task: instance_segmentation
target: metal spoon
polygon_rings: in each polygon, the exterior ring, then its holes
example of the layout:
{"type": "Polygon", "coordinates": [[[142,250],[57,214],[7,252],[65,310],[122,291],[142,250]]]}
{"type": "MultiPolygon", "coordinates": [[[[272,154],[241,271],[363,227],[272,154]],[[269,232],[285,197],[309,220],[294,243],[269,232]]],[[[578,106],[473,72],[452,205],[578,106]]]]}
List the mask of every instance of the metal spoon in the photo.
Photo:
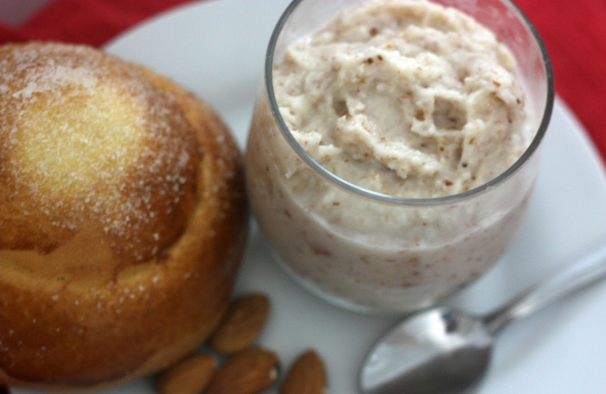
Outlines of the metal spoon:
{"type": "Polygon", "coordinates": [[[592,249],[577,260],[573,266],[541,283],[537,284],[494,312],[484,316],[474,316],[450,307],[434,307],[409,316],[385,334],[370,350],[360,370],[359,388],[362,394],[457,394],[471,389],[485,373],[490,362],[494,338],[511,321],[528,316],[555,300],[578,291],[606,277],[606,242],[602,242],[599,247],[592,249]]]}

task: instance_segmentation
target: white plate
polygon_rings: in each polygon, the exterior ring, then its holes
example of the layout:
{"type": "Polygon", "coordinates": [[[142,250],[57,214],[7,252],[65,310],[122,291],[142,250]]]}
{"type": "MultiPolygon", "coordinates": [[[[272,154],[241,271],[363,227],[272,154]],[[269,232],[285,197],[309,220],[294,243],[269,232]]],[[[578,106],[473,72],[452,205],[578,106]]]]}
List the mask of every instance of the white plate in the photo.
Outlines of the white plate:
{"type": "MultiPolygon", "coordinates": [[[[184,6],[149,21],[126,33],[106,47],[108,51],[125,59],[139,63],[174,79],[213,105],[229,124],[242,147],[245,142],[254,99],[261,76],[266,46],[273,27],[289,0],[221,0],[184,6]]],[[[529,215],[519,235],[502,261],[485,277],[452,301],[465,309],[478,312],[494,307],[535,281],[560,268],[567,258],[600,238],[606,231],[606,178],[597,154],[580,126],[559,100],[543,148],[542,167],[529,215]]],[[[505,331],[499,340],[492,366],[478,393],[503,394],[569,393],[602,394],[606,393],[606,282],[590,290],[555,305],[524,321],[518,322],[505,331]]],[[[276,350],[286,370],[298,354],[309,347],[317,348],[327,364],[331,394],[356,394],[357,371],[365,353],[374,340],[398,319],[355,314],[326,304],[303,290],[283,273],[271,259],[266,242],[255,228],[235,292],[265,291],[272,297],[273,309],[269,322],[260,340],[260,345],[276,350]]],[[[143,379],[105,392],[119,394],[154,393],[151,379],[143,379]]],[[[18,394],[35,393],[27,390],[14,390],[18,394]]]]}

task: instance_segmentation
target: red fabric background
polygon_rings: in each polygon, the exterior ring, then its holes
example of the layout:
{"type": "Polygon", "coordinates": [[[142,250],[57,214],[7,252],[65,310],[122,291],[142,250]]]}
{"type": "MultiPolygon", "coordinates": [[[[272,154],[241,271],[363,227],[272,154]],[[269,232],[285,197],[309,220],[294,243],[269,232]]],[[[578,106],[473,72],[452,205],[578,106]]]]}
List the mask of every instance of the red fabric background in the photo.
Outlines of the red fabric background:
{"type": "MultiPolygon", "coordinates": [[[[547,1],[531,0],[516,0],[517,4],[525,11],[544,39],[553,63],[557,92],[573,110],[584,125],[604,158],[606,157],[606,73],[603,68],[606,63],[606,0],[551,0],[547,1]]],[[[60,41],[100,46],[121,32],[149,17],[175,6],[192,0],[142,0],[136,1],[114,0],[54,0],[22,26],[16,29],[0,25],[0,43],[35,39],[60,41]]]]}

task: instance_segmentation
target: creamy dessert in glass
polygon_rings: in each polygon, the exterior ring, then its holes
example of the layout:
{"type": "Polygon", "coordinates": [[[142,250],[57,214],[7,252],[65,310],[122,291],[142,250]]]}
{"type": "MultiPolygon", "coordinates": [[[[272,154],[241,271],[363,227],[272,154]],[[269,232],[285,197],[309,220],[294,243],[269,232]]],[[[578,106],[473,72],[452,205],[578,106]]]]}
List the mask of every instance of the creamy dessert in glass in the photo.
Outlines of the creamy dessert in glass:
{"type": "Polygon", "coordinates": [[[537,169],[537,149],[547,128],[553,104],[553,79],[548,57],[538,35],[521,12],[508,0],[430,2],[423,0],[366,0],[348,1],[296,0],[289,6],[276,27],[268,49],[264,84],[257,101],[246,154],[247,185],[251,203],[261,229],[271,242],[283,267],[306,287],[334,303],[357,310],[408,311],[426,307],[466,286],[487,271],[502,255],[519,226],[527,207],[537,169]]]}

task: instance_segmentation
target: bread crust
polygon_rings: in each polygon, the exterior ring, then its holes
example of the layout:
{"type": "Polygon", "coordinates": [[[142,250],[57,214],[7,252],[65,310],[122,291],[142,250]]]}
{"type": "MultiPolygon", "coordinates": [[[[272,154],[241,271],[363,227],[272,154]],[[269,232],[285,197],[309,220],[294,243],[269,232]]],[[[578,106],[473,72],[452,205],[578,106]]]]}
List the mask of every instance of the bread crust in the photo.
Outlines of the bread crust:
{"type": "MultiPolygon", "coordinates": [[[[74,228],[48,225],[24,224],[24,231],[40,237],[21,237],[19,226],[13,226],[10,233],[0,233],[0,384],[47,390],[81,390],[108,387],[140,377],[165,368],[193,350],[210,335],[225,309],[231,293],[245,244],[247,232],[247,215],[240,153],[226,126],[208,106],[171,81],[139,66],[131,65],[91,49],[54,44],[36,44],[23,47],[56,45],[65,53],[74,48],[83,53],[93,53],[112,64],[120,64],[119,73],[136,76],[165,96],[169,110],[186,121],[177,120],[171,127],[183,127],[179,134],[189,159],[181,168],[179,198],[152,200],[153,209],[172,212],[158,221],[141,222],[134,230],[102,238],[109,232],[98,224],[97,216],[85,213],[74,228]],[[13,242],[20,239],[32,242],[13,242]]],[[[1,204],[14,210],[15,201],[10,200],[10,181],[0,184],[1,204]]],[[[0,165],[7,167],[5,152],[1,152],[0,165]]],[[[21,51],[21,46],[11,46],[10,51],[21,51]]],[[[11,215],[0,209],[3,219],[11,215]]],[[[3,139],[8,131],[0,130],[3,139]]]]}

